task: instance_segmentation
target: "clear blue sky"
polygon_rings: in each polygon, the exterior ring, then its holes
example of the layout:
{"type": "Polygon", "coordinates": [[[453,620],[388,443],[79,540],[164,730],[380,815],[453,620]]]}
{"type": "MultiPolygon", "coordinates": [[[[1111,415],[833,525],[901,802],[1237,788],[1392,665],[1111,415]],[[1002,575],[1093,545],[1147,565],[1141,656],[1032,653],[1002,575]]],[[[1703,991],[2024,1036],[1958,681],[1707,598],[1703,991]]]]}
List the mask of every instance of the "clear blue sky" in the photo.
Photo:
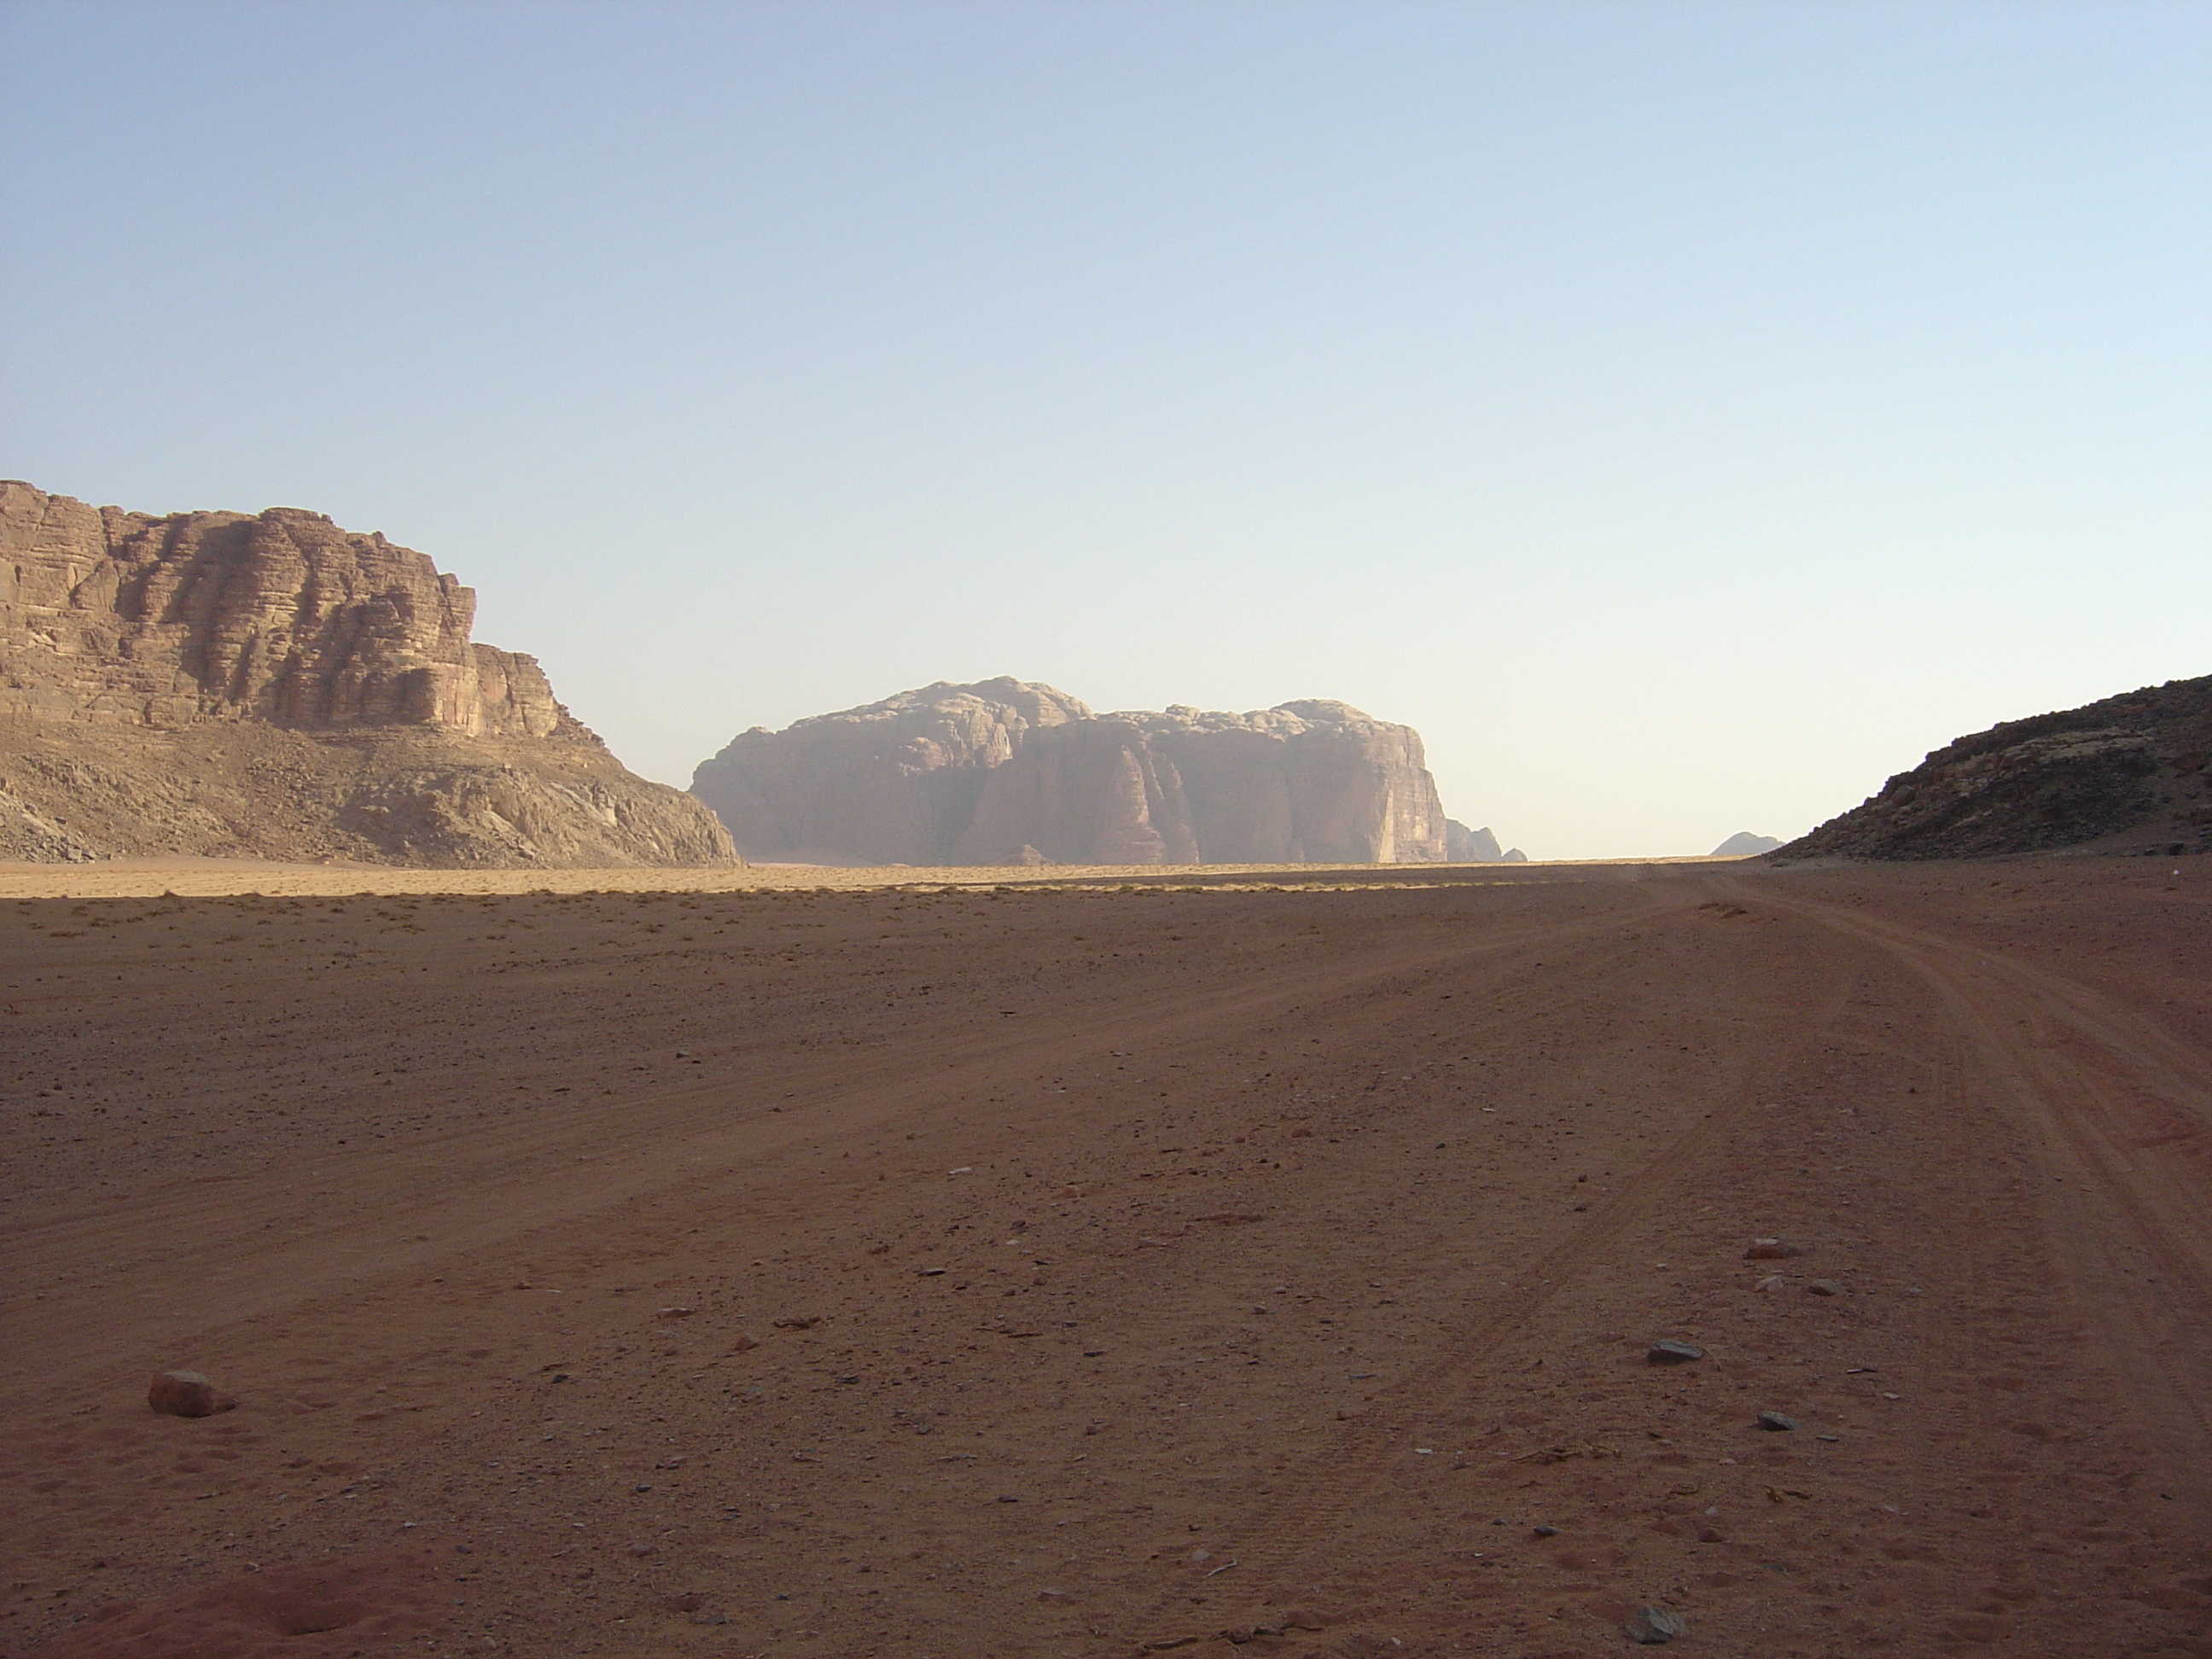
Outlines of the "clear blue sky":
{"type": "Polygon", "coordinates": [[[1016,673],[1111,708],[1338,697],[1421,729],[1449,810],[1545,857],[1704,851],[1735,829],[1795,835],[1960,732],[2212,666],[2212,5],[2095,3],[12,3],[0,6],[0,472],[135,509],[307,506],[419,548],[480,590],[479,638],[540,654],[562,696],[638,770],[678,782],[732,734],[940,679],[1016,673]]]}

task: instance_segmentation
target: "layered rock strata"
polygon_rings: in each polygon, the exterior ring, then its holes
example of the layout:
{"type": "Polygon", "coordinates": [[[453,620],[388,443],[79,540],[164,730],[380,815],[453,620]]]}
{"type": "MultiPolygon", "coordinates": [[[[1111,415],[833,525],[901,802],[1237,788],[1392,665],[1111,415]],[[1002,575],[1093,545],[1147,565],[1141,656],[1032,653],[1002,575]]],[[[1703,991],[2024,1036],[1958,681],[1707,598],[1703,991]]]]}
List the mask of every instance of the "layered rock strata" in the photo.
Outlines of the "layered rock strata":
{"type": "Polygon", "coordinates": [[[692,789],[720,814],[746,857],[773,860],[916,865],[1431,862],[1445,858],[1445,822],[1416,732],[1333,702],[1299,702],[1241,715],[1188,708],[1094,714],[1079,701],[1049,687],[1003,678],[965,685],[944,682],[774,732],[753,727],[698,768],[692,789]]]}
{"type": "Polygon", "coordinates": [[[152,516],[84,503],[11,481],[0,483],[0,858],[47,860],[167,854],[447,865],[728,864],[735,857],[726,831],[688,795],[632,775],[560,704],[534,659],[471,641],[475,594],[421,554],[298,509],[152,516]]]}
{"type": "Polygon", "coordinates": [[[1778,860],[1832,854],[1884,860],[1979,857],[2069,848],[2167,856],[2212,848],[2212,675],[2137,690],[2077,708],[1997,725],[1931,752],[1917,768],[1889,779],[1877,795],[1776,851],[1778,860]]]}

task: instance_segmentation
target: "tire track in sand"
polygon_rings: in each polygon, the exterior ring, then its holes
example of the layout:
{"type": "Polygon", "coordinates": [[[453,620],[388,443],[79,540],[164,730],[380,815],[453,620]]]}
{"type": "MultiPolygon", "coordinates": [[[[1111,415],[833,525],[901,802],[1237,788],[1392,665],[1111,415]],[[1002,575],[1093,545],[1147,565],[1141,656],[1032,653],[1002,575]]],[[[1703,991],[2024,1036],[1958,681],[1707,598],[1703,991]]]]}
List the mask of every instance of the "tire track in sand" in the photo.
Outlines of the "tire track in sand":
{"type": "Polygon", "coordinates": [[[127,1291],[33,1301],[20,1297],[6,1310],[21,1340],[77,1357],[67,1370],[46,1374],[41,1387],[69,1386],[113,1363],[109,1354],[175,1347],[246,1316],[273,1317],[313,1294],[360,1293],[390,1277],[428,1277],[440,1262],[568,1229],[649,1195],[729,1181],[732,1170],[765,1170],[799,1146],[884,1131],[962,1106],[983,1091],[1019,1087],[1026,1073],[1061,1064],[1069,1048],[1143,1044],[1156,1050],[1200,1052],[1306,1004],[1350,998],[1409,975],[1432,975],[1641,924],[1664,899],[1638,892],[1639,903],[1602,915],[1515,921],[1451,941],[1381,939],[1289,968],[1228,976],[1162,1007],[1152,1000],[1002,1030],[963,1006],[947,1027],[919,1035],[905,1064],[888,1076],[859,1075],[876,1063],[851,1053],[800,1060],[771,1053],[732,1075],[550,1109],[544,1116],[438,1134],[404,1149],[324,1157],[307,1182],[296,1168],[228,1172],[154,1190],[118,1206],[102,1201],[0,1226],[0,1261],[18,1284],[96,1253],[134,1253],[149,1265],[131,1277],[127,1291]],[[319,1212],[317,1194],[343,1194],[342,1209],[319,1212]]]}
{"type": "Polygon", "coordinates": [[[2106,996],[2050,971],[1861,911],[1778,895],[1762,884],[1755,898],[1881,948],[1919,975],[1939,996],[1960,1031],[1966,1083],[2027,1131],[2037,1158],[2047,1237],[2089,1329],[2101,1334],[2106,1353],[2151,1448],[2158,1490],[2187,1511],[2200,1535],[2212,1535],[2212,1488],[2202,1477],[2212,1456],[2212,1059],[2106,996]]]}
{"type": "MultiPolygon", "coordinates": [[[[1393,1408],[1405,1402],[1467,1391],[1493,1368],[1499,1349],[1553,1303],[1603,1267],[1613,1250],[1650,1218],[1648,1194],[1680,1184],[1738,1130],[1776,1078],[1784,1075],[1844,1017],[1859,977],[1847,968],[1837,975],[1820,1010],[1803,1018],[1797,1034],[1638,1170],[1554,1245],[1515,1270],[1513,1287],[1473,1301],[1463,1336],[1440,1346],[1424,1363],[1406,1364],[1399,1379],[1371,1395],[1369,1410],[1341,1424],[1325,1446],[1308,1455],[1298,1469],[1276,1476],[1265,1504],[1228,1536],[1219,1550],[1255,1583],[1248,1604],[1297,1605],[1294,1586],[1310,1580],[1331,1555],[1331,1541],[1361,1505],[1391,1479],[1405,1431],[1393,1408]]],[[[1222,1620],[1192,1619],[1184,1586],[1162,1589],[1121,1617],[1139,1651],[1176,1650],[1206,1638],[1192,1626],[1203,1622],[1209,1634],[1221,1631],[1222,1620]]]]}

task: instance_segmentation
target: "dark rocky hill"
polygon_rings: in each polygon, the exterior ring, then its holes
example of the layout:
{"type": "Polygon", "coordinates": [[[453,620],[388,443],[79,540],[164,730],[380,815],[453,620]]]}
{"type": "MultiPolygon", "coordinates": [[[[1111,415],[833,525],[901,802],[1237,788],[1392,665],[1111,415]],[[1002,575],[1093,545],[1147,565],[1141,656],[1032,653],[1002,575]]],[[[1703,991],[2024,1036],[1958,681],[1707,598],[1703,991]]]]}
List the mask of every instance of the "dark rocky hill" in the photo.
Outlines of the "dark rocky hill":
{"type": "Polygon", "coordinates": [[[2063,849],[2167,855],[2212,850],[2212,676],[2134,690],[2077,708],[2006,723],[1952,742],[1911,770],[1890,778],[1878,794],[1776,852],[1778,860],[1828,855],[1894,860],[1977,857],[2063,849]]]}

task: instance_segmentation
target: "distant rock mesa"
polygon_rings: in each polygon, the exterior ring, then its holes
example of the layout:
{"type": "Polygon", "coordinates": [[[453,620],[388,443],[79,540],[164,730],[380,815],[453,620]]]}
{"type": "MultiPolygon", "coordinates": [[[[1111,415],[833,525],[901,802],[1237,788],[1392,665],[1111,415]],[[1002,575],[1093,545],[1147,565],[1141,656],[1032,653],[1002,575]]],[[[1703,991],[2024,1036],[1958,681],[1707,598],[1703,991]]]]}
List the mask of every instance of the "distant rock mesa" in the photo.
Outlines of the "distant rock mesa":
{"type": "Polygon", "coordinates": [[[1188,707],[1102,714],[1051,687],[1003,678],[963,685],[943,681],[856,708],[803,720],[781,732],[750,729],[697,769],[692,791],[715,810],[747,858],[775,861],[908,865],[1407,863],[1442,861],[1447,855],[1445,822],[1417,732],[1335,702],[1295,702],[1248,714],[1206,713],[1188,707]]]}
{"type": "Polygon", "coordinates": [[[1969,858],[2065,849],[2172,856],[2212,850],[2212,675],[2137,690],[2077,708],[2010,722],[1954,741],[1911,771],[1890,778],[1877,795],[1776,851],[1778,860],[1834,855],[1879,860],[1969,858]]]}
{"type": "Polygon", "coordinates": [[[735,860],[726,831],[690,797],[631,775],[559,703],[534,659],[471,641],[475,594],[420,554],[300,509],[148,515],[87,504],[13,481],[0,482],[0,858],[46,862],[163,854],[456,866],[728,865],[735,860]]]}

